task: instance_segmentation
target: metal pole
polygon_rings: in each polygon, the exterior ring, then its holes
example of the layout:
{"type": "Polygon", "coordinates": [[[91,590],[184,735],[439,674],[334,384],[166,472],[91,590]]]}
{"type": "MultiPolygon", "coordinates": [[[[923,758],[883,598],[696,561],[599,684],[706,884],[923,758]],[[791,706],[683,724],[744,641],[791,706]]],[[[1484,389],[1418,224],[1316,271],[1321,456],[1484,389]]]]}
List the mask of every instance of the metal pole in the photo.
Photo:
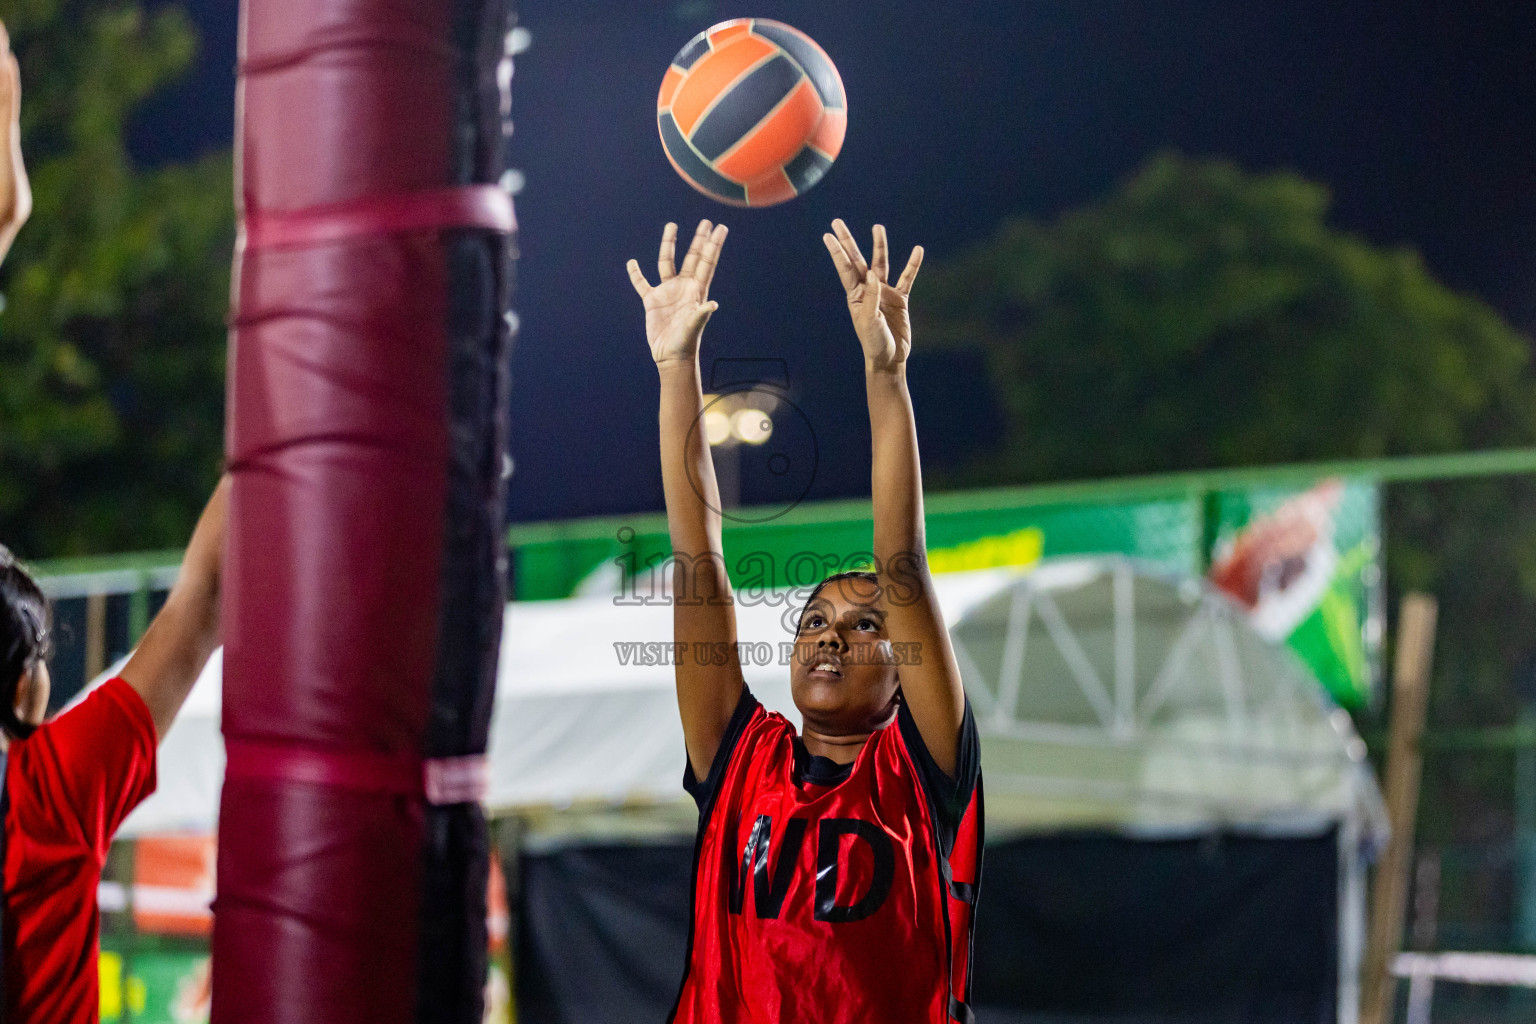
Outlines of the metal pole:
{"type": "Polygon", "coordinates": [[[1430,1012],[1435,980],[1433,974],[1422,972],[1415,972],[1410,979],[1406,1020],[1406,1024],[1430,1024],[1430,1012]]]}
{"type": "MultiPolygon", "coordinates": [[[[1514,939],[1517,947],[1526,952],[1536,951],[1536,750],[1528,746],[1517,750],[1515,768],[1515,824],[1517,901],[1514,939]]],[[[1521,709],[1517,719],[1517,728],[1536,729],[1536,709],[1528,706],[1521,709]]]]}

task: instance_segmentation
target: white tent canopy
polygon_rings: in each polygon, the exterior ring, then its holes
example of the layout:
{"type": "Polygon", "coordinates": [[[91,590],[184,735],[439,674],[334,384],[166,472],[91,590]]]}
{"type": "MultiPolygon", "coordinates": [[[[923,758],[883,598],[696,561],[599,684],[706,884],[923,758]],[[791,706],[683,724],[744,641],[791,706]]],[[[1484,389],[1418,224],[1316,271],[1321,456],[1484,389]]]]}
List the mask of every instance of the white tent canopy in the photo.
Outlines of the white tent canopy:
{"type": "MultiPolygon", "coordinates": [[[[516,602],[507,606],[490,743],[491,781],[488,804],[493,813],[520,808],[602,804],[676,804],[682,797],[683,743],[676,705],[672,667],[666,663],[640,664],[622,645],[668,643],[672,635],[672,609],[664,600],[631,604],[607,595],[550,601],[516,602]]],[[[210,831],[215,824],[225,761],[220,732],[222,654],[219,650],[210,661],[159,750],[157,791],[125,821],[119,836],[210,831]]],[[[774,592],[737,608],[739,641],[752,645],[744,669],[747,683],[765,704],[799,721],[789,697],[788,670],[779,647],[793,638],[783,625],[799,611],[793,594],[774,592]]],[[[955,619],[1019,574],[1011,569],[943,576],[939,585],[946,614],[955,619]]],[[[121,661],[91,685],[97,685],[121,669],[121,661]]]]}
{"type": "Polygon", "coordinates": [[[1369,836],[1382,836],[1386,821],[1361,742],[1346,712],[1331,704],[1316,681],[1287,647],[1262,640],[1239,608],[1209,584],[1139,571],[1132,561],[1115,558],[1055,563],[1005,585],[966,614],[950,630],[983,735],[989,821],[1014,829],[1093,827],[1162,832],[1230,826],[1279,833],[1313,832],[1345,819],[1359,821],[1369,836]]]}
{"type": "MultiPolygon", "coordinates": [[[[1360,817],[1379,823],[1379,802],[1347,715],[1328,705],[1317,684],[1288,652],[1259,640],[1233,605],[1201,583],[1149,576],[1122,559],[1046,563],[1033,571],[997,570],[939,576],[936,581],[983,735],[989,831],[1087,826],[1157,829],[1226,825],[1289,829],[1360,817]]],[[[655,654],[672,635],[668,603],[625,603],[608,596],[508,605],[490,744],[490,811],[604,805],[678,805],[684,756],[670,664],[655,654]]],[[[224,761],[218,729],[222,659],[216,654],[160,749],[158,790],[126,822],[120,835],[211,830],[215,822],[224,761]]],[[[737,607],[747,683],[763,703],[799,721],[789,699],[786,657],[797,595],[771,594],[737,607]]]]}

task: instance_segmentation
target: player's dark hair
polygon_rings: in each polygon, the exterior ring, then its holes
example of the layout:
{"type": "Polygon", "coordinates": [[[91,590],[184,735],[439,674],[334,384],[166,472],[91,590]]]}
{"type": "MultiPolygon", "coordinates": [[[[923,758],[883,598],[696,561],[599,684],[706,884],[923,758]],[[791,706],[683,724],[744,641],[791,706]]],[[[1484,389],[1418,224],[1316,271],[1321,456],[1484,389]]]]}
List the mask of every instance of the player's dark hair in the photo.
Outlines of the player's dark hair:
{"type": "Polygon", "coordinates": [[[818,583],[808,596],[801,610],[800,617],[796,621],[796,631],[799,632],[799,623],[810,609],[811,605],[819,594],[827,585],[842,580],[855,579],[868,582],[878,586],[878,575],[874,572],[866,570],[849,570],[836,573],[827,577],[818,583]]]}
{"type": "Polygon", "coordinates": [[[37,727],[19,719],[14,708],[22,676],[48,655],[47,601],[40,588],[7,548],[0,544],[0,728],[13,738],[26,739],[37,727]]]}

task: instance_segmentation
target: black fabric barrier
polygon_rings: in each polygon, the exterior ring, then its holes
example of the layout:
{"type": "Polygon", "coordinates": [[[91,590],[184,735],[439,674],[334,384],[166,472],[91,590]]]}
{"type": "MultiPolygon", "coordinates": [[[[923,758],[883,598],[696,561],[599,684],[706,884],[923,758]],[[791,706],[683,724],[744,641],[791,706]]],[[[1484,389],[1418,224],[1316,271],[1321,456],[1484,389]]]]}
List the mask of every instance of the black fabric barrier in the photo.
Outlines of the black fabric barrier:
{"type": "MultiPolygon", "coordinates": [[[[1331,1024],[1336,1019],[1338,899],[1336,834],[1314,838],[1273,839],[1223,834],[1188,840],[1136,840],[1118,836],[1076,835],[1034,838],[988,845],[977,926],[975,996],[978,1024],[1331,1024]]],[[[676,995],[687,937],[692,845],[640,846],[574,846],[522,858],[518,922],[517,1006],[520,1024],[662,1024],[676,995]]]]}
{"type": "Polygon", "coordinates": [[[1336,1020],[1338,943],[1337,839],[1333,831],[1314,839],[1270,839],[1225,835],[1186,840],[1142,841],[1106,836],[1071,836],[1006,843],[988,848],[978,919],[975,1002],[988,1009],[977,1016],[991,1024],[1080,1020],[1138,1024],[1219,1021],[1261,1024],[1322,1024],[1336,1020]]]}
{"type": "MultiPolygon", "coordinates": [[[[425,752],[430,759],[483,755],[487,748],[507,587],[506,551],[502,535],[506,518],[507,479],[504,470],[509,451],[511,310],[516,250],[515,236],[465,229],[444,234],[448,261],[449,435],[447,504],[439,594],[439,634],[425,752]]],[[[483,983],[487,971],[485,914],[490,853],[485,818],[478,800],[425,807],[416,1024],[469,1024],[484,1018],[483,983]]],[[[516,21],[513,0],[453,0],[457,126],[451,141],[456,185],[496,184],[507,168],[509,128],[499,76],[507,38],[516,21]]]]}
{"type": "Polygon", "coordinates": [[[689,845],[581,846],[521,858],[517,921],[516,1007],[518,1024],[662,1024],[670,1011],[680,985],[688,933],[693,846],[689,845]]]}

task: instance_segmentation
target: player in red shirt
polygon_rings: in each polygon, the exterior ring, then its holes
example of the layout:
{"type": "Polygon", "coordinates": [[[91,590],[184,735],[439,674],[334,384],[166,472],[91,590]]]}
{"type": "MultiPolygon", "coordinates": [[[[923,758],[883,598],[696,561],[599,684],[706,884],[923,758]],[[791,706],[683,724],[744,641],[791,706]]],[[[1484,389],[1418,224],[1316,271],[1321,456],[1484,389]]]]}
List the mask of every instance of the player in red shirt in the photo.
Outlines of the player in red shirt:
{"type": "MultiPolygon", "coordinates": [[[[155,747],[170,725],[219,640],[219,595],[228,485],[221,482],[198,523],[173,590],[120,675],[50,722],[44,721],[51,685],[47,664],[49,616],[43,593],[5,547],[0,546],[0,770],[3,787],[3,1019],[9,1024],[91,1024],[99,1019],[97,889],[113,832],[132,809],[155,789],[155,747]]],[[[0,25],[0,258],[31,208],[17,137],[19,74],[0,25]]]]}
{"type": "Polygon", "coordinates": [[[982,830],[978,736],[926,564],[920,464],[905,367],[912,340],[907,299],[923,256],[917,247],[893,286],[885,230],[876,224],[869,263],[841,220],[824,239],[841,279],[863,355],[873,447],[874,573],[840,573],[815,588],[798,620],[790,682],[804,731],[763,708],[746,689],[737,653],[734,606],[724,560],[718,487],[704,431],[695,428],[703,409],[698,350],[704,325],[718,305],[707,297],[727,229],[701,222],[680,269],[675,266],[676,225],[665,228],[654,288],[632,260],[628,272],[644,303],[648,341],[660,376],[660,448],[673,560],[676,680],[687,755],[685,786],[700,804],[688,960],[673,1020],[693,1024],[934,1024],[969,1020],[971,924],[979,881],[982,830]]]}
{"type": "Polygon", "coordinates": [[[69,710],[44,722],[51,683],[47,666],[47,605],[38,587],[2,546],[0,550],[0,692],[9,698],[0,704],[0,741],[5,745],[4,888],[4,996],[7,1024],[90,1024],[99,1018],[98,970],[99,913],[95,896],[113,833],[128,813],[155,789],[156,749],[218,642],[220,580],[229,484],[219,485],[198,523],[173,590],[121,673],[69,710]]]}

